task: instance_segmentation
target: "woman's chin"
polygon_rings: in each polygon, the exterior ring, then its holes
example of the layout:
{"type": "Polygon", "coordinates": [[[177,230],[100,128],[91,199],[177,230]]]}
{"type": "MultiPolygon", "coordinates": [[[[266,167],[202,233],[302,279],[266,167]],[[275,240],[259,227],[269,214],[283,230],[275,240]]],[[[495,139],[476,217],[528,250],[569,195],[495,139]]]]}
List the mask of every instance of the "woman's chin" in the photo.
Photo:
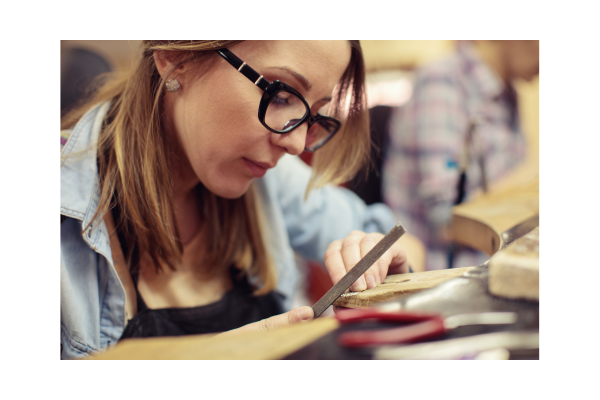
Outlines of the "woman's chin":
{"type": "Polygon", "coordinates": [[[244,195],[247,191],[253,179],[250,179],[246,182],[238,182],[230,184],[229,185],[221,183],[213,188],[209,187],[208,188],[212,193],[220,197],[228,199],[235,199],[240,197],[244,195]]]}

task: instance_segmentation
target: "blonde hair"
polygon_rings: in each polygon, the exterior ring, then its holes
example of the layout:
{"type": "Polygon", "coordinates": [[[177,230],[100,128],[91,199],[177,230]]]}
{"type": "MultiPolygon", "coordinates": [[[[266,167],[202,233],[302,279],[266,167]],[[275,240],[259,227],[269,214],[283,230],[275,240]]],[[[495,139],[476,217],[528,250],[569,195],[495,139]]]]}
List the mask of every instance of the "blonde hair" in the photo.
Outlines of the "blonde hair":
{"type": "MultiPolygon", "coordinates": [[[[130,71],[114,75],[100,87],[96,94],[63,117],[61,123],[61,130],[71,127],[94,105],[107,100],[112,102],[100,134],[98,146],[98,163],[101,191],[99,207],[90,224],[109,210],[113,210],[117,229],[130,270],[137,268],[140,255],[148,253],[158,271],[163,263],[172,269],[181,259],[183,249],[173,211],[172,181],[169,168],[171,156],[160,125],[161,100],[169,73],[162,78],[156,68],[153,52],[159,50],[172,52],[175,60],[173,70],[184,63],[195,63],[199,70],[209,65],[217,54],[213,50],[229,47],[241,41],[143,41],[141,57],[136,67],[130,71]]],[[[197,189],[201,200],[202,214],[208,231],[205,262],[217,271],[234,265],[240,270],[257,276],[260,283],[255,294],[265,294],[276,286],[275,269],[268,257],[258,217],[257,195],[252,184],[244,195],[236,199],[227,199],[214,195],[200,183],[197,189]]],[[[365,109],[364,66],[359,41],[351,41],[351,61],[335,91],[333,99],[333,115],[344,122],[339,133],[313,157],[313,174],[308,189],[331,183],[338,184],[350,180],[365,162],[369,152],[370,141],[368,114],[365,109]]]]}

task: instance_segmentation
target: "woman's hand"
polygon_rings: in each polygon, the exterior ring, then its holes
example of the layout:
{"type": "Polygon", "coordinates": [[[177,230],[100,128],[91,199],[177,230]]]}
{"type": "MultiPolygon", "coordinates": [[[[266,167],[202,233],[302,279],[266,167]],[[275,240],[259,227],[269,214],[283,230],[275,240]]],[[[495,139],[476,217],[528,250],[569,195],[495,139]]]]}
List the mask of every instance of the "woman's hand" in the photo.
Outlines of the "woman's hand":
{"type": "MultiPolygon", "coordinates": [[[[353,231],[346,238],[332,242],[329,246],[325,254],[325,265],[334,285],[368,253],[384,236],[382,233],[367,233],[360,231],[353,231]]],[[[405,273],[409,272],[406,253],[397,241],[361,276],[350,286],[350,291],[361,291],[375,287],[383,282],[388,273],[393,274],[405,273]]]]}
{"type": "Polygon", "coordinates": [[[314,313],[311,307],[303,306],[282,314],[277,315],[254,323],[248,324],[236,329],[219,334],[215,337],[222,337],[229,336],[241,333],[256,332],[265,332],[277,328],[294,324],[300,322],[309,321],[313,319],[314,313]]]}

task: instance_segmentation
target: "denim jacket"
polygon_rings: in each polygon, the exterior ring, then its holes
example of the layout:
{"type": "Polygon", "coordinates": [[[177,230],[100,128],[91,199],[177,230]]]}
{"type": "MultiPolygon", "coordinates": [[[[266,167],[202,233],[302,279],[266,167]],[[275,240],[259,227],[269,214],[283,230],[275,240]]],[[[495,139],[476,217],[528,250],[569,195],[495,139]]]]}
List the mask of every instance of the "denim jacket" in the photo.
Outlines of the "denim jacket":
{"type": "MultiPolygon", "coordinates": [[[[99,180],[97,166],[97,143],[101,126],[110,104],[106,102],[94,107],[74,126],[61,152],[61,359],[81,358],[106,349],[118,341],[126,325],[125,290],[114,266],[105,222],[101,219],[82,232],[97,210],[100,197],[99,180]]],[[[261,209],[266,246],[277,268],[277,284],[275,291],[281,296],[283,309],[290,309],[299,274],[295,262],[294,252],[309,260],[322,261],[327,247],[332,241],[346,237],[353,230],[387,232],[396,222],[393,213],[383,204],[367,205],[352,192],[344,188],[331,186],[313,190],[305,202],[304,195],[312,170],[297,157],[286,155],[262,178],[255,181],[261,209]]]]}

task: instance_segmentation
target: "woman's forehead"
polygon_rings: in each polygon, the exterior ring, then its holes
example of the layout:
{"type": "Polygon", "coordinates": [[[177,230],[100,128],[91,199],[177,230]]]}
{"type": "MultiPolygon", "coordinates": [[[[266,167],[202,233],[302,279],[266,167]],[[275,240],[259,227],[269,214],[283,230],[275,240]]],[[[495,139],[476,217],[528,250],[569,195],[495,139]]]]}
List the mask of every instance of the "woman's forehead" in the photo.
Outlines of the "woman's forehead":
{"type": "Polygon", "coordinates": [[[287,70],[300,75],[306,79],[309,85],[332,86],[338,82],[349,63],[351,53],[349,41],[247,41],[230,48],[236,55],[260,73],[264,73],[260,69],[277,70],[287,70]]]}

